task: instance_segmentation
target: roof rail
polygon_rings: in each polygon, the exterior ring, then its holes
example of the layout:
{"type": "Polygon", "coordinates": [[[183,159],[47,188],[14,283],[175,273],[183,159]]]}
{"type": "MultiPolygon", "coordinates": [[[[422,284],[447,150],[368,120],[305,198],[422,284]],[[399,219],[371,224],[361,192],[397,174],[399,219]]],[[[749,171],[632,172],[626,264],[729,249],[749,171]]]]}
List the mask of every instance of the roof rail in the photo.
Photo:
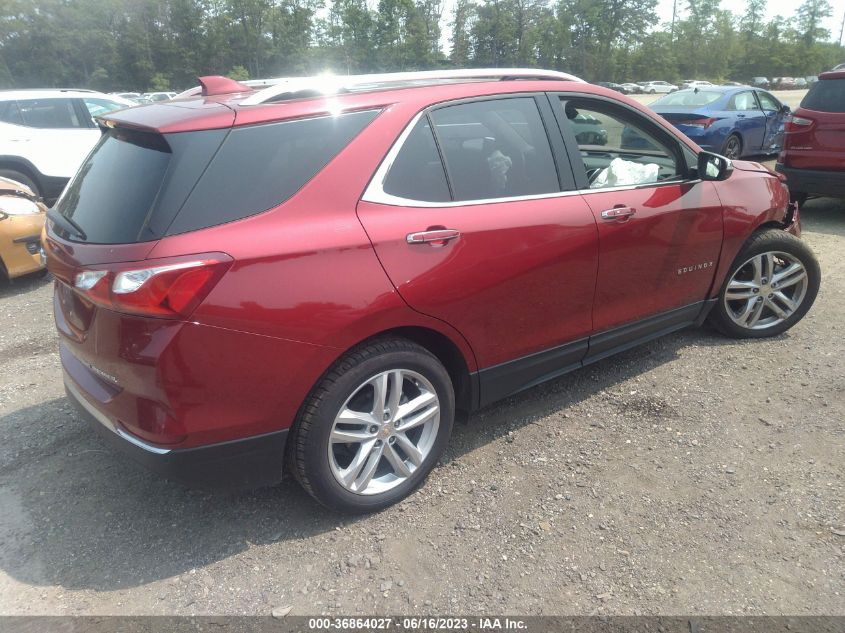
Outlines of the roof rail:
{"type": "Polygon", "coordinates": [[[352,75],[337,75],[327,74],[308,77],[293,77],[259,80],[266,87],[259,90],[242,101],[241,106],[257,105],[273,101],[285,94],[308,92],[328,95],[346,91],[360,91],[421,86],[442,83],[452,83],[491,80],[550,80],[584,82],[580,78],[563,72],[526,68],[496,68],[492,69],[467,69],[352,75]]]}

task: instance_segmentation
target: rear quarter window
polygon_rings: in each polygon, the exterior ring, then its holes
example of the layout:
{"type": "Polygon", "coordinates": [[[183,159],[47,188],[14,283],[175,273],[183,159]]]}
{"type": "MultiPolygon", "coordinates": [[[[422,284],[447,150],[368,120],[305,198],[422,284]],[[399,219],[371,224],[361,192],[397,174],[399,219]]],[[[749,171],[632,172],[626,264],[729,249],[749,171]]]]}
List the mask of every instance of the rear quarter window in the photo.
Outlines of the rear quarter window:
{"type": "Polygon", "coordinates": [[[166,233],[171,235],[213,226],[244,218],[262,212],[280,204],[292,196],[313,177],[374,119],[379,111],[372,110],[238,128],[232,129],[166,233]]]}
{"type": "Polygon", "coordinates": [[[830,79],[820,80],[814,83],[802,101],[800,107],[815,111],[839,113],[845,112],[845,78],[840,79],[830,79]]]}

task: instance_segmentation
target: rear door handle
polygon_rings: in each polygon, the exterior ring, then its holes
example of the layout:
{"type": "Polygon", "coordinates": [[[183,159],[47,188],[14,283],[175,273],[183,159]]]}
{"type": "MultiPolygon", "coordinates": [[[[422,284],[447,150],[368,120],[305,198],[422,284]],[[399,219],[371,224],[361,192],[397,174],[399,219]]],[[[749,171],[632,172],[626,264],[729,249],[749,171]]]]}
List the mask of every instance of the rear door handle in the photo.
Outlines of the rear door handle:
{"type": "Polygon", "coordinates": [[[602,219],[607,220],[626,220],[636,213],[636,209],[624,206],[619,206],[601,212],[602,219]]]}
{"type": "Polygon", "coordinates": [[[420,232],[410,233],[405,237],[408,244],[424,244],[429,243],[435,246],[443,246],[449,241],[458,238],[460,234],[459,230],[445,229],[433,229],[420,232]]]}

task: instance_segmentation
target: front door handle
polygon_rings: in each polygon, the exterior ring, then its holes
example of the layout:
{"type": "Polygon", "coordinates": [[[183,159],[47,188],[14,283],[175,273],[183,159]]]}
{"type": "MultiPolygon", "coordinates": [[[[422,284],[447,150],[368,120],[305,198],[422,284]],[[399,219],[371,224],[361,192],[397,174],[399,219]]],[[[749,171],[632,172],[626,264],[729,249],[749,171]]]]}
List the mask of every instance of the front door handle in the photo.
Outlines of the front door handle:
{"type": "Polygon", "coordinates": [[[458,238],[460,234],[459,230],[445,229],[433,229],[420,232],[410,233],[405,237],[408,244],[424,244],[428,243],[434,246],[443,246],[449,241],[458,238]]]}
{"type": "Polygon", "coordinates": [[[601,214],[602,219],[611,221],[616,220],[626,220],[636,213],[636,209],[625,206],[618,206],[611,209],[603,210],[601,214]]]}

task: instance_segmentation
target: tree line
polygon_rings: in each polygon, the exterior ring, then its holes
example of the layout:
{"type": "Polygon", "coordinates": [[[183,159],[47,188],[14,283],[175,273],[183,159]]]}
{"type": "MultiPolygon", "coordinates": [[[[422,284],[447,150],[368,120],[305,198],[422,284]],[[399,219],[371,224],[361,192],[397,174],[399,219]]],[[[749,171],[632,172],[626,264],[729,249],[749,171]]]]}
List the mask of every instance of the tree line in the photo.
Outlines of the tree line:
{"type": "Polygon", "coordinates": [[[747,80],[754,76],[811,76],[845,61],[845,50],[822,25],[833,14],[829,0],[803,0],[792,16],[765,19],[766,0],[748,0],[742,16],[723,8],[721,0],[677,0],[677,16],[670,22],[660,24],[656,11],[657,0],[456,0],[446,12],[442,0],[313,0],[0,0],[0,87],[87,87],[106,91],[182,89],[196,84],[198,75],[223,74],[239,79],[332,72],[353,73],[459,67],[540,67],[571,72],[591,81],[677,80],[681,78],[747,80]]]}

